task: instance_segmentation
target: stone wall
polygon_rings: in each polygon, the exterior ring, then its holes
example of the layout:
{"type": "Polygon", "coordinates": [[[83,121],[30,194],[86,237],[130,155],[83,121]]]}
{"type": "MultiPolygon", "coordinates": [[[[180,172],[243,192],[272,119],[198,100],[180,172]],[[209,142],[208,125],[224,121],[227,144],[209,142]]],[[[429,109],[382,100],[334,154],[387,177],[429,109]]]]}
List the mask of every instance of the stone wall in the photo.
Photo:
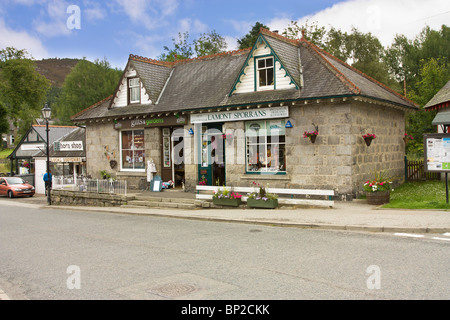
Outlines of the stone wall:
{"type": "MultiPolygon", "coordinates": [[[[375,171],[388,170],[390,174],[398,177],[401,182],[404,169],[404,143],[402,139],[405,129],[405,115],[404,111],[379,104],[374,104],[348,99],[336,101],[329,99],[325,101],[312,101],[291,106],[289,119],[294,127],[286,129],[286,147],[287,173],[283,175],[258,175],[245,173],[245,145],[241,145],[235,140],[232,146],[226,145],[226,178],[228,186],[251,186],[253,181],[271,187],[311,189],[331,189],[335,191],[339,199],[351,199],[359,195],[362,191],[363,183],[373,176],[375,171]],[[303,132],[314,130],[313,124],[318,125],[319,136],[313,145],[308,139],[303,138],[303,132]],[[361,136],[367,132],[374,133],[378,136],[368,148],[361,136]],[[233,164],[229,159],[234,159],[233,164]]],[[[243,130],[244,122],[231,122],[224,125],[224,130],[243,130]]]]}
{"type": "Polygon", "coordinates": [[[107,207],[111,207],[120,206],[135,198],[135,196],[130,196],[113,194],[109,194],[93,193],[72,191],[62,190],[58,190],[54,189],[51,193],[52,199],[52,204],[57,205],[69,205],[90,206],[107,207]]]}

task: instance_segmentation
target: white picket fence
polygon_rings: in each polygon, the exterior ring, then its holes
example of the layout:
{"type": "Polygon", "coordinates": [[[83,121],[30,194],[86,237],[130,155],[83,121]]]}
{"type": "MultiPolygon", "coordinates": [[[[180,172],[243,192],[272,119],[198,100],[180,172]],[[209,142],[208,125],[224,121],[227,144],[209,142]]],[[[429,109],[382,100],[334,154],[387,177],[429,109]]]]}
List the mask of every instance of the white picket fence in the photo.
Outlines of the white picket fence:
{"type": "Polygon", "coordinates": [[[77,178],[76,180],[72,177],[67,177],[57,176],[59,177],[53,177],[52,189],[61,189],[65,190],[85,192],[98,193],[109,193],[127,195],[127,181],[107,179],[88,179],[84,177],[77,178]]]}

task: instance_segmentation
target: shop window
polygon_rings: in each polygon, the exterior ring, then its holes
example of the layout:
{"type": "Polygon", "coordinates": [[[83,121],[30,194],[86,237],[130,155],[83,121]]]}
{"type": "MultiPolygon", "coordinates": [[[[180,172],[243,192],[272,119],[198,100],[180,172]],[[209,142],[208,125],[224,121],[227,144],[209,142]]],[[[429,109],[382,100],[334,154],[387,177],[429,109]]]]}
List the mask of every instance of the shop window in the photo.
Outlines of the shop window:
{"type": "Polygon", "coordinates": [[[256,59],[256,66],[257,86],[258,90],[269,90],[274,89],[274,60],[272,56],[268,58],[264,58],[256,59]]]}
{"type": "Polygon", "coordinates": [[[137,170],[141,171],[145,170],[145,151],[144,134],[144,130],[131,130],[129,131],[122,131],[121,136],[121,169],[126,170],[137,170]]]}
{"type": "Polygon", "coordinates": [[[129,103],[140,103],[140,83],[139,78],[130,78],[128,79],[129,97],[129,103]]]}
{"type": "Polygon", "coordinates": [[[286,156],[285,133],[285,120],[269,120],[267,121],[252,121],[246,122],[246,169],[247,173],[286,173],[286,156]]]}

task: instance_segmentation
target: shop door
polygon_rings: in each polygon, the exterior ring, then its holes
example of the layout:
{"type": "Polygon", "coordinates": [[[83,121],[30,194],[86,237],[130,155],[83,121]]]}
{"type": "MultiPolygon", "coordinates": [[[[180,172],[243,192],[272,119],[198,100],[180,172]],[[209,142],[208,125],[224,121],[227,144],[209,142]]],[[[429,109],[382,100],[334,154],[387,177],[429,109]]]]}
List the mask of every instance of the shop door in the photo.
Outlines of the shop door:
{"type": "Polygon", "coordinates": [[[162,128],[162,164],[161,177],[163,182],[167,182],[170,180],[174,182],[174,187],[182,187],[182,183],[184,183],[185,175],[184,152],[182,145],[184,137],[184,132],[183,128],[171,128],[162,128]]]}
{"type": "Polygon", "coordinates": [[[202,127],[200,138],[200,162],[198,166],[198,173],[199,181],[203,181],[204,184],[211,186],[224,186],[226,181],[225,176],[225,147],[222,130],[222,124],[209,124],[202,127]]]}

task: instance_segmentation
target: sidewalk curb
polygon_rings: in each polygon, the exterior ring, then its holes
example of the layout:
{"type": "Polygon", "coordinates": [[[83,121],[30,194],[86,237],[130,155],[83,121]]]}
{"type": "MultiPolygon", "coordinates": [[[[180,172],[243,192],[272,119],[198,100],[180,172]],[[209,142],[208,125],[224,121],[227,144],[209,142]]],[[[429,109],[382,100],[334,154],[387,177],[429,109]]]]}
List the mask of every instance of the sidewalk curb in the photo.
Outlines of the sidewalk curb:
{"type": "Polygon", "coordinates": [[[124,211],[118,211],[103,207],[83,207],[61,206],[40,206],[40,208],[44,208],[63,209],[88,212],[93,211],[114,214],[122,214],[142,216],[150,216],[164,218],[173,218],[191,220],[216,222],[229,223],[237,223],[259,225],[277,227],[286,227],[306,229],[319,229],[324,230],[347,231],[372,232],[399,233],[443,233],[450,232],[450,227],[442,227],[444,228],[434,227],[430,228],[426,227],[404,227],[400,226],[396,227],[374,226],[366,225],[346,225],[319,223],[282,222],[271,220],[262,221],[251,219],[237,219],[229,218],[207,217],[161,213],[150,212],[148,213],[123,210],[124,211]]]}

